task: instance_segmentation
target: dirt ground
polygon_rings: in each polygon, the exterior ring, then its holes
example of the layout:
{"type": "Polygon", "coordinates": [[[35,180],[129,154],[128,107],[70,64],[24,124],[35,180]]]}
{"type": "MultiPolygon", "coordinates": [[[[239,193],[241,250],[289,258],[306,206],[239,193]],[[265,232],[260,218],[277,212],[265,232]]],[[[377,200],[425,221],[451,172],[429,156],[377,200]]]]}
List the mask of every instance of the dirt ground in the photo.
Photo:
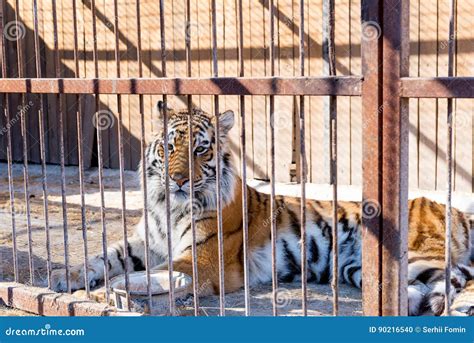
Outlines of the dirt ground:
{"type": "MultiPolygon", "coordinates": [[[[32,246],[34,270],[34,285],[43,285],[46,277],[46,243],[41,168],[37,165],[29,165],[29,196],[30,202],[32,246]]],[[[51,244],[51,256],[53,268],[60,268],[64,266],[64,231],[62,211],[60,167],[56,166],[47,166],[49,231],[51,244]]],[[[81,213],[78,169],[74,167],[66,167],[67,216],[70,265],[82,263],[84,257],[81,224],[81,213]]],[[[13,281],[12,237],[7,167],[5,163],[0,166],[0,281],[13,281]]],[[[30,285],[30,278],[28,264],[28,244],[26,224],[26,208],[22,165],[13,165],[15,200],[15,216],[20,282],[30,285]]],[[[85,171],[85,190],[87,237],[89,255],[101,253],[102,249],[101,235],[100,198],[98,173],[96,169],[85,171]]],[[[108,242],[119,240],[123,237],[119,175],[118,170],[105,170],[104,175],[106,228],[108,242]]],[[[129,235],[133,234],[134,226],[140,219],[142,202],[137,173],[126,171],[125,176],[127,211],[126,215],[129,235]]],[[[313,315],[330,315],[332,310],[331,289],[329,285],[316,285],[310,284],[308,293],[309,313],[313,315]]],[[[279,313],[287,315],[297,315],[301,313],[301,293],[300,284],[279,284],[279,313]]],[[[251,315],[272,315],[271,294],[271,284],[251,289],[251,315]]],[[[340,313],[347,315],[361,315],[360,291],[341,285],[340,292],[340,313]]],[[[226,296],[227,315],[240,315],[244,313],[244,293],[240,291],[226,296]]],[[[218,314],[218,297],[201,298],[202,314],[209,315],[218,314]]],[[[0,315],[28,315],[23,312],[0,306],[0,315]]]]}

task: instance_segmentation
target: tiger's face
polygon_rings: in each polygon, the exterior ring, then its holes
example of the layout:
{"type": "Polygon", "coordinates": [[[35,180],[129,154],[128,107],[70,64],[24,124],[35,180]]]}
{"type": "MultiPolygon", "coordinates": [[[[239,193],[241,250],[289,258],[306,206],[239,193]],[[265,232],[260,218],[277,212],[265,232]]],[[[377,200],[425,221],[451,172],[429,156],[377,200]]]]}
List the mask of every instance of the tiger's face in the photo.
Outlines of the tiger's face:
{"type": "MultiPolygon", "coordinates": [[[[234,113],[230,110],[219,114],[220,152],[217,156],[216,143],[216,117],[206,113],[198,108],[193,108],[192,112],[193,124],[193,142],[194,178],[194,190],[196,198],[204,202],[208,206],[215,202],[216,190],[216,171],[217,159],[220,159],[222,193],[227,192],[226,187],[231,187],[234,178],[227,141],[228,132],[234,126],[234,113]]],[[[187,199],[190,193],[189,142],[188,110],[175,110],[166,108],[161,101],[157,103],[160,116],[160,122],[163,123],[163,115],[166,111],[168,119],[168,131],[169,187],[172,200],[178,201],[187,199]]],[[[156,139],[149,145],[146,153],[147,159],[147,178],[150,183],[150,187],[154,187],[164,195],[165,181],[165,162],[164,129],[162,126],[156,139]]]]}

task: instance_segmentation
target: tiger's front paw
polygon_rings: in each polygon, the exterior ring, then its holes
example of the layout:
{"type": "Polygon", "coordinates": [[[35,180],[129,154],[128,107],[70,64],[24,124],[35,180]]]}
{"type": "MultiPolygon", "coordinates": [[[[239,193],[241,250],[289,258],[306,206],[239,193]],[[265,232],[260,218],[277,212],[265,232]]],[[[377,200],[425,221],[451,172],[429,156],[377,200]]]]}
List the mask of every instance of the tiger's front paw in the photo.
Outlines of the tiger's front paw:
{"type": "MultiPolygon", "coordinates": [[[[51,280],[51,289],[57,292],[64,292],[68,291],[67,280],[67,276],[66,269],[58,269],[52,271],[51,280]]],[[[71,291],[78,290],[84,288],[85,283],[84,282],[84,275],[81,268],[71,268],[69,272],[69,279],[71,291]]]]}

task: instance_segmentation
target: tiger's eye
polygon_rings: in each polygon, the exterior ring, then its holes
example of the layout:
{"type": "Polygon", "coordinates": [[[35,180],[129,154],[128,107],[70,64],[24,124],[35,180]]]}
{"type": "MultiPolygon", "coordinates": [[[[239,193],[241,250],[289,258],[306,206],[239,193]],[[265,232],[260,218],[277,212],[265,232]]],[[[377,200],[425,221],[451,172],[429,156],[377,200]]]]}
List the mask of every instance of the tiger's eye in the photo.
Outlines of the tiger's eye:
{"type": "Polygon", "coordinates": [[[172,144],[168,144],[168,151],[171,152],[172,152],[174,147],[173,146],[172,144]]]}
{"type": "Polygon", "coordinates": [[[200,146],[195,149],[195,153],[200,154],[204,152],[205,152],[206,149],[204,147],[200,146]]]}

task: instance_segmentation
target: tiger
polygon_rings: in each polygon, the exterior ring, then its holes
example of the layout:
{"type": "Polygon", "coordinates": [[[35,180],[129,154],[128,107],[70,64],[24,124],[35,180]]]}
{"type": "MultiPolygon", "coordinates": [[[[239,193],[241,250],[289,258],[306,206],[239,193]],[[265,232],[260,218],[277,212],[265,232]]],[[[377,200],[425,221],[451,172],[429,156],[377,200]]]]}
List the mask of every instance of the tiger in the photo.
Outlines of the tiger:
{"type": "MultiPolygon", "coordinates": [[[[172,259],[174,271],[193,276],[193,231],[191,223],[191,211],[194,217],[199,297],[220,293],[218,252],[219,248],[217,209],[217,166],[220,166],[221,202],[224,267],[224,292],[236,292],[244,286],[243,211],[243,185],[247,191],[248,227],[248,275],[250,287],[272,281],[272,257],[271,220],[276,222],[276,271],[279,282],[301,282],[301,236],[300,197],[276,195],[272,216],[271,196],[244,184],[232,160],[229,144],[229,132],[234,125],[234,113],[231,109],[214,116],[198,108],[175,110],[160,101],[157,105],[157,112],[161,123],[157,135],[146,147],[144,165],[146,177],[147,217],[149,244],[149,263],[152,271],[168,270],[168,255],[165,181],[165,157],[163,117],[168,117],[169,195],[172,259]],[[192,150],[194,163],[193,194],[194,203],[190,205],[189,136],[189,120],[191,114],[193,135],[192,150]],[[215,137],[217,120],[219,124],[219,136],[215,137]],[[215,151],[218,139],[220,144],[219,152],[215,151]]],[[[408,315],[441,315],[444,310],[444,244],[445,206],[425,198],[409,200],[408,273],[408,315]]],[[[332,201],[309,200],[305,201],[306,215],[307,281],[324,284],[332,279],[332,243],[333,239],[332,218],[332,201]]],[[[338,276],[343,283],[362,289],[361,249],[362,215],[360,202],[340,201],[337,208],[338,276]]],[[[452,217],[452,294],[453,300],[468,281],[473,280],[474,270],[470,264],[471,230],[467,216],[453,208],[452,217]]],[[[145,269],[145,219],[143,215],[126,247],[121,240],[107,248],[109,278],[125,273],[126,265],[129,271],[141,271],[145,269]]],[[[104,259],[101,254],[88,259],[88,279],[92,288],[104,281],[104,259]]],[[[84,265],[71,266],[71,290],[84,289],[84,265]]],[[[52,272],[52,288],[56,291],[66,291],[66,270],[59,269],[52,272]]]]}

